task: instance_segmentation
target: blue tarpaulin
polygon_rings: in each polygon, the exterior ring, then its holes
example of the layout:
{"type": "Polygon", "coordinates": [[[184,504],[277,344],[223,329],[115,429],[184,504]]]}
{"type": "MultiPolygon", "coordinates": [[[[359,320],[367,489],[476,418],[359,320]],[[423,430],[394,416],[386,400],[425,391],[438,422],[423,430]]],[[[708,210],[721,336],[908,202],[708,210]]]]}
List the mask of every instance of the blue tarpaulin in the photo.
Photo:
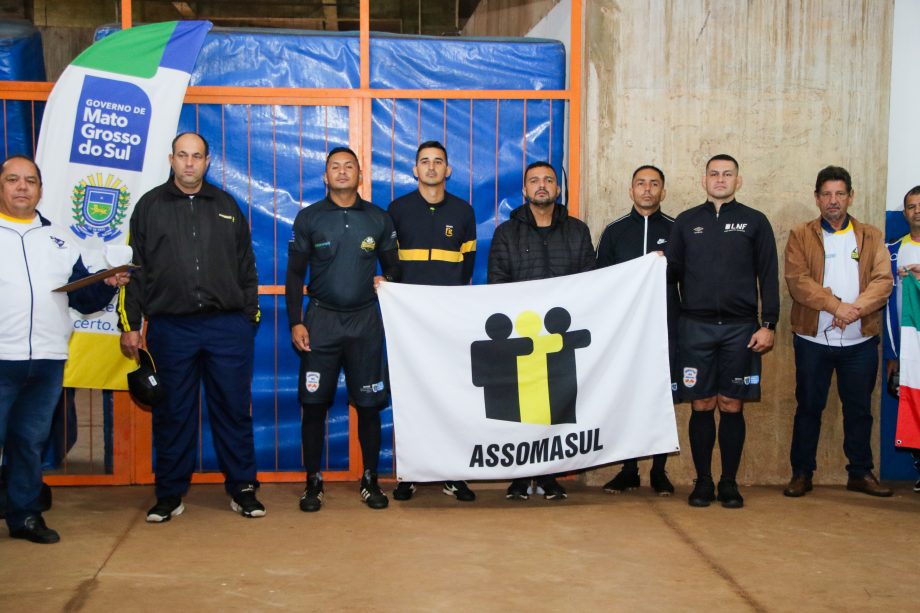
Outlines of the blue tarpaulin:
{"type": "MultiPolygon", "coordinates": [[[[31,23],[24,21],[0,21],[0,81],[45,81],[46,77],[42,44],[39,32],[31,23]]],[[[0,126],[4,157],[16,154],[32,156],[44,106],[43,102],[5,100],[3,104],[4,119],[0,126]],[[33,124],[33,110],[35,115],[33,124]]]]}

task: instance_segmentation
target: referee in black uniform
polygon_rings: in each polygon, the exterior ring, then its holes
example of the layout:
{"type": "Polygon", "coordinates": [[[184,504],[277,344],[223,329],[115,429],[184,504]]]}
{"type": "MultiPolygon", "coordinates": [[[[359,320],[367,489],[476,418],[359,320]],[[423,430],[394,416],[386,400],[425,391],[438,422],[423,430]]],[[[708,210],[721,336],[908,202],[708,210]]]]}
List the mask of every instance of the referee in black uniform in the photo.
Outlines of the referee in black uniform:
{"type": "MultiPolygon", "coordinates": [[[[661,203],[666,195],[664,174],[659,168],[645,164],[634,171],[629,192],[633,207],[628,214],[610,223],[602,233],[597,251],[597,267],[601,268],[625,262],[655,251],[664,252],[675,219],[661,212],[661,203]]],[[[676,331],[680,305],[676,283],[667,283],[667,320],[669,344],[669,361],[671,373],[672,393],[676,397],[677,386],[676,365],[676,331]]],[[[637,458],[623,461],[622,470],[603,486],[604,491],[616,494],[639,487],[640,481],[637,458]]],[[[659,496],[669,496],[674,493],[674,488],[665,471],[667,454],[658,454],[653,457],[650,481],[652,487],[659,496]]]]}
{"type": "Polygon", "coordinates": [[[735,193],[742,185],[738,162],[727,154],[718,154],[708,161],[702,183],[708,198],[706,202],[683,212],[676,218],[667,249],[669,279],[678,281],[681,300],[681,313],[678,325],[679,364],[682,376],[679,383],[680,399],[692,402],[688,436],[698,479],[688,499],[690,506],[707,507],[717,498],[725,508],[743,508],[743,499],[738,490],[736,477],[742,454],[746,430],[743,409],[744,401],[760,399],[761,355],[772,348],[779,309],[777,249],[772,227],[764,214],[735,200],[735,193]],[[717,439],[719,444],[722,468],[717,494],[711,471],[712,454],[717,439]],[[715,408],[719,411],[718,433],[715,421],[715,408]]]}
{"type": "MultiPolygon", "coordinates": [[[[469,203],[447,192],[445,184],[451,172],[445,147],[438,141],[427,141],[418,146],[413,174],[418,180],[418,189],[395,200],[389,205],[388,210],[397,231],[402,283],[451,286],[470,284],[472,276],[476,252],[476,223],[473,210],[469,203]]],[[[442,490],[444,494],[454,496],[460,501],[474,501],[475,494],[464,481],[446,481],[442,490]]],[[[402,480],[392,494],[396,500],[410,500],[415,491],[415,484],[402,480]]]]}
{"type": "Polygon", "coordinates": [[[398,280],[399,270],[395,230],[388,213],[357,195],[361,174],[357,157],[351,149],[339,146],[328,153],[323,179],[328,189],[327,197],[301,210],[295,218],[286,278],[286,304],[293,343],[301,358],[298,382],[298,396],[303,408],[302,440],[307,482],[300,504],[301,511],[318,512],[323,501],[323,484],[320,472],[327,410],[333,401],[340,369],[344,366],[349,397],[358,414],[358,432],[364,468],[360,489],[361,499],[374,509],[387,508],[388,500],[377,483],[377,468],[381,437],[380,409],[387,404],[383,357],[383,328],[375,290],[381,279],[398,280]],[[308,266],[310,270],[309,290],[310,300],[307,311],[303,314],[303,286],[308,266]],[[384,274],[375,276],[378,259],[384,274]]]}

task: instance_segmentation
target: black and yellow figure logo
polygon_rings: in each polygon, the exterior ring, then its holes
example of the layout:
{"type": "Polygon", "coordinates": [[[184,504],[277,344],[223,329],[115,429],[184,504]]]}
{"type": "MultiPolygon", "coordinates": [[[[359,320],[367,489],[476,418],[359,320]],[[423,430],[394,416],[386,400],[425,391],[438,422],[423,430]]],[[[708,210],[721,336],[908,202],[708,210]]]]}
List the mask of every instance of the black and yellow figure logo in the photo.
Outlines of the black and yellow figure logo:
{"type": "Polygon", "coordinates": [[[483,388],[486,417],[490,419],[545,425],[553,424],[576,423],[576,411],[577,384],[575,350],[590,345],[591,339],[590,331],[585,329],[570,331],[571,315],[563,307],[554,307],[545,314],[542,324],[538,312],[524,311],[517,316],[513,326],[510,318],[502,313],[495,313],[486,320],[485,331],[490,340],[475,341],[471,345],[472,379],[474,385],[483,388]],[[512,329],[517,332],[518,338],[511,338],[512,329]],[[540,334],[543,327],[548,334],[540,334]]]}

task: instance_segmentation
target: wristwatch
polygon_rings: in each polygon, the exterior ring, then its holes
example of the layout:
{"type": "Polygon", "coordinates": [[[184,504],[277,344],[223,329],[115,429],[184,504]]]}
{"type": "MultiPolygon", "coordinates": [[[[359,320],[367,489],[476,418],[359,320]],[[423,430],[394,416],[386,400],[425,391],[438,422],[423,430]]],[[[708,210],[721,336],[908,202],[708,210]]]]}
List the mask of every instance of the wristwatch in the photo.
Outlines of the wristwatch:
{"type": "Polygon", "coordinates": [[[776,327],[776,323],[774,322],[763,321],[761,324],[761,328],[762,327],[772,331],[775,331],[776,327]]]}

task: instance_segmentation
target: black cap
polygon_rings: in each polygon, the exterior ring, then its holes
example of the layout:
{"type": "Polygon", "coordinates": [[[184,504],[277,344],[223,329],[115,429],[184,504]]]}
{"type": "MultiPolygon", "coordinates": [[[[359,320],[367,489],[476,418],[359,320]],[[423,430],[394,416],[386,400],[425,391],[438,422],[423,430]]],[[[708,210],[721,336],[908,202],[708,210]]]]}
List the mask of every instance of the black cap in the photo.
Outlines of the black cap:
{"type": "Polygon", "coordinates": [[[145,349],[138,349],[140,368],[127,374],[128,387],[133,398],[139,404],[151,407],[165,400],[166,393],[160,382],[152,357],[145,349]]]}

